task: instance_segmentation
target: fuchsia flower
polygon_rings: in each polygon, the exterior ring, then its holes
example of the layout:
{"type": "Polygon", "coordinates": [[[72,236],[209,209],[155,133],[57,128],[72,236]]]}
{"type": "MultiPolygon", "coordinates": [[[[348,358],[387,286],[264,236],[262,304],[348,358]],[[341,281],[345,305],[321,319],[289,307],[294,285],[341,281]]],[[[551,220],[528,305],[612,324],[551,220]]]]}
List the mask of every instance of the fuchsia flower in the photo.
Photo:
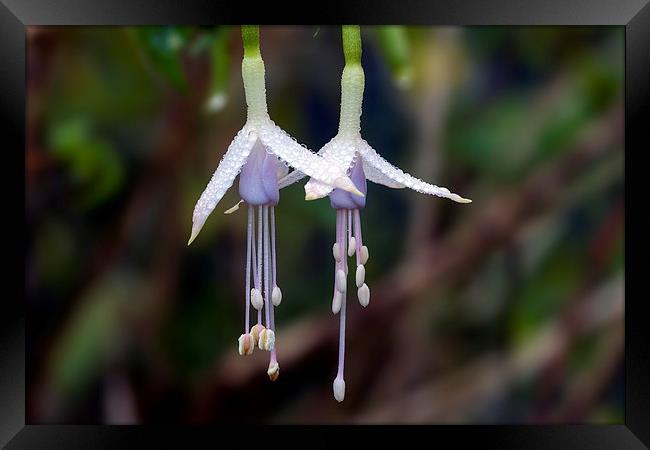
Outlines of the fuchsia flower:
{"type": "Polygon", "coordinates": [[[239,354],[250,355],[256,346],[271,353],[268,375],[273,380],[277,379],[279,372],[275,342],[274,307],[280,304],[283,295],[277,284],[275,233],[275,207],[279,201],[279,178],[287,174],[288,165],[324,183],[357,195],[363,195],[338,165],[315,154],[299,144],[269,118],[266,103],[264,65],[259,49],[259,32],[257,27],[241,27],[245,47],[242,69],[248,112],[247,122],[235,137],[194,208],[192,230],[188,245],[195,239],[209,216],[239,174],[239,194],[248,207],[245,319],[244,332],[239,339],[239,354]],[[257,324],[250,329],[250,304],[257,310],[257,324]],[[262,326],[262,310],[266,317],[262,326]]]}
{"type": "MultiPolygon", "coordinates": [[[[357,256],[355,278],[359,303],[364,307],[368,306],[371,292],[365,281],[365,266],[369,257],[368,249],[363,242],[361,229],[360,210],[366,205],[367,180],[392,188],[409,188],[421,193],[447,198],[460,203],[468,203],[472,201],[451,192],[446,188],[433,185],[420,180],[392,165],[380,156],[360,135],[360,121],[364,84],[364,74],[360,63],[361,47],[359,26],[343,26],[343,41],[346,64],[342,76],[341,114],[338,134],[317,153],[325,160],[337,165],[348,174],[357,188],[365,196],[357,196],[322,182],[313,177],[305,184],[306,199],[311,200],[329,196],[331,205],[336,211],[336,239],[333,249],[335,264],[334,289],[332,304],[333,314],[340,314],[340,326],[338,371],[333,384],[333,392],[337,401],[343,401],[345,394],[344,367],[345,351],[345,330],[346,298],[348,266],[347,257],[357,256]]],[[[287,187],[301,179],[306,175],[297,170],[280,180],[279,188],[287,187]]]]}

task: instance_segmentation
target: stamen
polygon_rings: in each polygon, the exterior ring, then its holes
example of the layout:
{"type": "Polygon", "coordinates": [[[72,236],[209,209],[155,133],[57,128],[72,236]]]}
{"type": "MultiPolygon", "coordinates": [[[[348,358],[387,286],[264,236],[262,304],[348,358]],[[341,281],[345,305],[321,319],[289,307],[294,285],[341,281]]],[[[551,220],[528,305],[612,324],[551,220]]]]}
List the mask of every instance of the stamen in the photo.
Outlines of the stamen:
{"type": "MultiPolygon", "coordinates": [[[[337,375],[333,383],[333,391],[335,399],[339,402],[343,401],[345,394],[344,367],[345,349],[345,331],[346,309],[346,297],[345,293],[342,293],[340,319],[339,348],[339,358],[337,375]]],[[[337,212],[337,216],[340,217],[341,229],[342,227],[340,234],[343,240],[343,249],[345,252],[345,229],[343,228],[345,225],[345,211],[337,212]]],[[[345,257],[341,263],[343,265],[343,269],[347,269],[347,261],[345,257]]]]}
{"type": "Polygon", "coordinates": [[[274,306],[279,306],[281,302],[282,298],[282,293],[280,289],[277,285],[276,252],[276,246],[275,221],[274,206],[271,206],[271,244],[272,266],[272,274],[273,286],[271,298],[274,306]]]}
{"type": "Polygon", "coordinates": [[[361,228],[360,213],[358,209],[355,209],[353,213],[354,213],[354,230],[356,250],[357,258],[357,265],[366,263],[368,258],[367,255],[367,247],[363,246],[363,242],[361,228]],[[364,256],[364,248],[365,248],[365,259],[364,256]]]}
{"type": "Polygon", "coordinates": [[[266,328],[272,330],[272,326],[270,320],[270,308],[272,307],[270,303],[270,283],[269,262],[270,258],[269,251],[269,223],[268,206],[263,206],[263,218],[264,240],[264,264],[263,262],[264,270],[264,299],[266,319],[266,328]]]}
{"type": "Polygon", "coordinates": [[[336,262],[335,264],[334,281],[334,290],[332,304],[332,310],[335,315],[340,311],[341,302],[340,297],[340,293],[337,288],[337,276],[341,259],[341,251],[340,253],[341,246],[340,233],[341,227],[340,222],[341,220],[340,211],[336,209],[335,241],[336,240],[333,251],[336,262]]]}
{"type": "Polygon", "coordinates": [[[247,248],[246,271],[246,297],[245,320],[245,333],[249,333],[250,327],[250,308],[251,290],[250,286],[251,266],[251,254],[252,238],[253,216],[253,208],[250,204],[248,207],[247,239],[247,248]]]}
{"type": "Polygon", "coordinates": [[[261,206],[258,206],[258,218],[257,253],[257,270],[256,287],[261,297],[262,287],[262,261],[263,257],[262,238],[263,217],[262,208],[261,206]]]}

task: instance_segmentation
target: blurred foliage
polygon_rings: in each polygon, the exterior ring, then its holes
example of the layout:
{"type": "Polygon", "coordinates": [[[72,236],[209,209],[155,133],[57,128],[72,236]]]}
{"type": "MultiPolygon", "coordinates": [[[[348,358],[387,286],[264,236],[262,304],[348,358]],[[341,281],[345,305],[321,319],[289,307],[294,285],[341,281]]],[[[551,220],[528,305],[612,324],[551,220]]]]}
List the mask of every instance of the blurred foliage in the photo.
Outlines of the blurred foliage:
{"type": "MultiPolygon", "coordinates": [[[[401,366],[422,365],[396,397],[406,398],[420,386],[457,376],[483,356],[515,354],[540,339],[549,324],[561,322],[584,293],[619,279],[624,267],[622,143],[571,178],[562,198],[493,249],[455,284],[439,283],[417,293],[416,300],[382,324],[385,337],[396,343],[400,330],[409,329],[425,349],[414,362],[388,345],[380,364],[370,352],[349,355],[346,370],[364,381],[365,392],[349,392],[361,401],[338,411],[322,407],[320,394],[331,392],[330,349],[318,347],[326,361],[285,369],[309,383],[301,386],[261,385],[242,394],[225,374],[241,370],[232,360],[243,320],[245,229],[245,210],[226,217],[221,213],[238,201],[237,182],[211,216],[196,243],[186,248],[192,208],[245,116],[240,68],[241,46],[238,26],[198,27],[113,27],[37,28],[29,43],[30,153],[47,162],[27,167],[29,249],[27,270],[30,317],[29,389],[31,422],[66,422],[90,412],[94,421],[102,421],[101,400],[90,393],[103,388],[109,369],[121,368],[132,384],[141,421],[221,420],[224,408],[231,414],[251,414],[261,420],[277,420],[278,414],[259,405],[274,404],[288,421],[310,421],[310,417],[342,420],[363,417],[363,408],[394,400],[381,387],[397,382],[401,366]],[[207,70],[205,98],[193,99],[207,70]],[[415,329],[413,314],[423,323],[415,329]]],[[[366,84],[362,122],[364,137],[385,157],[407,171],[474,199],[466,208],[436,199],[416,204],[416,193],[369,184],[369,203],[362,215],[364,240],[371,249],[366,278],[372,290],[390,275],[395,283],[408,282],[396,268],[413,256],[406,243],[414,232],[417,247],[434,246],[468,223],[481,235],[484,230],[474,214],[504,193],[517,193],[541,168],[563,161],[592,125],[622,105],[623,35],[622,27],[482,27],[457,29],[387,26],[363,28],[366,84]]],[[[261,27],[270,109],[275,121],[314,149],[331,139],[338,120],[341,56],[340,31],[337,27],[261,27]]],[[[316,316],[329,314],[333,267],[330,260],[335,218],[327,199],[306,203],[301,185],[284,190],[277,211],[278,275],[284,298],[276,317],[280,334],[316,316]]],[[[550,404],[559,415],[574,385],[611,370],[604,360],[620,337],[606,327],[577,337],[568,350],[566,371],[555,380],[546,367],[509,382],[503,394],[482,397],[476,407],[448,411],[449,416],[467,421],[536,421],[550,404]]],[[[580,417],[585,421],[620,422],[622,417],[622,382],[615,369],[613,379],[580,417]]],[[[355,330],[353,345],[375,347],[377,337],[370,319],[363,331],[355,330]]],[[[362,314],[351,304],[350,317],[362,314]]]]}

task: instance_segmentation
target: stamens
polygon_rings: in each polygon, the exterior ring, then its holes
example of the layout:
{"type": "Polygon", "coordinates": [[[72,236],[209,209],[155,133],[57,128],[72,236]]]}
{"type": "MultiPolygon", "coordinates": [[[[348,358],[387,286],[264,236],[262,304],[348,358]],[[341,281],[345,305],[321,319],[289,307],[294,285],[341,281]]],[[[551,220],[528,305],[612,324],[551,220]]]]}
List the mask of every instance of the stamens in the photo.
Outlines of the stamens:
{"type": "Polygon", "coordinates": [[[359,302],[364,308],[368,306],[370,298],[370,292],[369,288],[365,282],[365,266],[369,256],[367,247],[363,245],[360,216],[359,209],[354,210],[354,232],[356,240],[357,252],[357,256],[356,260],[357,264],[356,279],[356,285],[358,288],[358,298],[359,302]]]}

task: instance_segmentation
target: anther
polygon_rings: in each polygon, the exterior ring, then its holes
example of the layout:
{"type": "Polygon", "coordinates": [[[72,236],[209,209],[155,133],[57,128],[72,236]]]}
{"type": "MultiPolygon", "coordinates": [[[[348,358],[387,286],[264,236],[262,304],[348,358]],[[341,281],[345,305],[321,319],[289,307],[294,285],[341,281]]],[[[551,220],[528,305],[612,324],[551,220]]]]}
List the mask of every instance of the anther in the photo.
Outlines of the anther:
{"type": "Polygon", "coordinates": [[[363,264],[361,264],[357,266],[356,275],[356,287],[361,288],[364,283],[365,279],[365,268],[363,264]]]}
{"type": "Polygon", "coordinates": [[[257,324],[253,326],[251,330],[251,334],[254,340],[254,343],[258,343],[259,341],[260,334],[264,329],[265,331],[265,327],[259,323],[257,323],[257,324]]]}
{"type": "Polygon", "coordinates": [[[274,347],[275,339],[274,331],[270,329],[265,329],[260,332],[258,345],[259,349],[268,351],[272,351],[274,347]]]}
{"type": "Polygon", "coordinates": [[[332,303],[332,311],[334,314],[338,314],[340,312],[342,305],[343,294],[337,290],[335,290],[332,303]]]}
{"type": "Polygon", "coordinates": [[[366,264],[369,258],[369,252],[367,246],[363,245],[365,246],[362,246],[360,251],[361,261],[362,264],[366,264]]]}
{"type": "Polygon", "coordinates": [[[349,238],[348,252],[348,256],[351,257],[355,254],[356,246],[356,240],[354,236],[353,236],[349,238]]]}
{"type": "Polygon", "coordinates": [[[345,382],[343,378],[336,377],[333,383],[333,391],[335,399],[339,402],[343,402],[345,395],[345,382]]]}
{"type": "Polygon", "coordinates": [[[261,292],[257,289],[252,287],[251,292],[251,303],[256,310],[261,310],[263,306],[263,300],[261,292]]]}
{"type": "Polygon", "coordinates": [[[251,334],[245,333],[240,336],[238,341],[239,345],[239,355],[252,355],[255,344],[253,336],[251,334]]]}
{"type": "Polygon", "coordinates": [[[338,243],[334,243],[332,248],[333,256],[336,262],[340,262],[341,258],[340,251],[340,245],[339,247],[338,243]]]}
{"type": "Polygon", "coordinates": [[[360,304],[364,307],[368,306],[370,298],[370,291],[368,286],[364,283],[358,290],[358,299],[360,304]]]}
{"type": "Polygon", "coordinates": [[[268,368],[267,373],[271,381],[276,381],[279,375],[279,365],[277,362],[270,363],[268,368]]]}
{"type": "Polygon", "coordinates": [[[272,291],[272,302],[274,306],[279,306],[281,302],[282,298],[282,293],[279,287],[275,285],[272,291]]]}
{"type": "Polygon", "coordinates": [[[341,269],[338,269],[336,273],[335,282],[336,280],[336,290],[339,292],[344,293],[346,290],[346,276],[345,272],[341,269]]]}

